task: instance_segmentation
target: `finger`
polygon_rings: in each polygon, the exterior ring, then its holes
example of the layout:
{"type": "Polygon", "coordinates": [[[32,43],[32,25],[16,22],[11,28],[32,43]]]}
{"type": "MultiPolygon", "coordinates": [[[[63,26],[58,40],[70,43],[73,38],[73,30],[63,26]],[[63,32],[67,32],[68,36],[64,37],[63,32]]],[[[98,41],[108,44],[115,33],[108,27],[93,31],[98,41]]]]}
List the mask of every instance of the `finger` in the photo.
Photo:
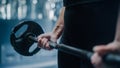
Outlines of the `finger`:
{"type": "Polygon", "coordinates": [[[43,48],[44,48],[45,42],[46,42],[45,38],[39,38],[38,41],[38,47],[43,48]]]}
{"type": "Polygon", "coordinates": [[[47,49],[45,48],[47,41],[47,39],[46,38],[42,38],[41,42],[42,48],[47,49]]]}
{"type": "Polygon", "coordinates": [[[43,34],[41,34],[36,38],[40,39],[38,38],[43,38],[43,34]]]}
{"type": "Polygon", "coordinates": [[[92,57],[91,58],[92,61],[90,62],[95,65],[98,64],[99,59],[100,61],[98,54],[99,53],[94,53],[92,57]]]}
{"type": "Polygon", "coordinates": [[[44,38],[42,40],[42,44],[45,45],[46,45],[46,44],[48,41],[48,39],[44,38]]]}
{"type": "Polygon", "coordinates": [[[49,33],[45,33],[47,34],[42,34],[37,37],[39,38],[50,38],[50,37],[49,33]]]}
{"type": "Polygon", "coordinates": [[[48,39],[44,38],[43,42],[44,41],[43,43],[44,47],[44,49],[49,50],[51,50],[50,46],[49,41],[48,39]]]}
{"type": "Polygon", "coordinates": [[[49,50],[50,48],[49,44],[48,39],[44,38],[43,41],[44,49],[45,49],[49,50]]]}
{"type": "Polygon", "coordinates": [[[52,50],[49,45],[49,42],[47,42],[46,47],[47,50],[52,50]]]}
{"type": "Polygon", "coordinates": [[[42,44],[41,41],[42,43],[42,38],[38,38],[38,47],[41,48],[42,48],[42,44]]]}
{"type": "Polygon", "coordinates": [[[101,56],[97,53],[94,53],[92,57],[91,58],[91,62],[94,66],[95,68],[99,68],[102,64],[102,60],[101,56]]]}
{"type": "Polygon", "coordinates": [[[105,50],[106,48],[106,46],[104,45],[97,45],[99,46],[95,46],[93,49],[93,51],[98,52],[102,50],[105,50]]]}
{"type": "Polygon", "coordinates": [[[109,52],[111,52],[112,47],[111,49],[110,47],[103,45],[99,45],[101,46],[95,46],[93,49],[93,50],[101,55],[103,55],[109,52]]]}

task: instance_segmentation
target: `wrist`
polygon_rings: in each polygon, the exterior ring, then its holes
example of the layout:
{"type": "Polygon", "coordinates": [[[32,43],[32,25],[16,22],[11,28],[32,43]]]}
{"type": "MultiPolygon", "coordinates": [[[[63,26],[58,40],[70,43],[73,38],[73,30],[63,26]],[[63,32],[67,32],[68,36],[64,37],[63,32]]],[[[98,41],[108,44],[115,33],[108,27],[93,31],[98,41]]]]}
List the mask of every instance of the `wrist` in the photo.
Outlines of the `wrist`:
{"type": "Polygon", "coordinates": [[[114,40],[114,41],[109,44],[108,43],[108,48],[110,48],[114,53],[114,51],[119,52],[120,52],[120,41],[116,40],[114,40]]]}
{"type": "Polygon", "coordinates": [[[58,35],[53,32],[51,32],[51,36],[52,38],[57,40],[59,38],[58,35]]]}
{"type": "Polygon", "coordinates": [[[118,40],[116,40],[112,41],[118,45],[120,45],[120,41],[118,40]]]}

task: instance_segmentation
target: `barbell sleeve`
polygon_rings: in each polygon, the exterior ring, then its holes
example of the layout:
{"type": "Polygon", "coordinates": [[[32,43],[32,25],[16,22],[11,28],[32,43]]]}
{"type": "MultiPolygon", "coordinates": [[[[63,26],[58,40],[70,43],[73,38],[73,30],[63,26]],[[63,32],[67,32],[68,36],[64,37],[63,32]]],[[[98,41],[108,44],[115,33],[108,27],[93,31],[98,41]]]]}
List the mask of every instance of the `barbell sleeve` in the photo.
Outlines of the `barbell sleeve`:
{"type": "Polygon", "coordinates": [[[31,41],[38,42],[37,38],[32,36],[28,36],[28,39],[31,41]]]}

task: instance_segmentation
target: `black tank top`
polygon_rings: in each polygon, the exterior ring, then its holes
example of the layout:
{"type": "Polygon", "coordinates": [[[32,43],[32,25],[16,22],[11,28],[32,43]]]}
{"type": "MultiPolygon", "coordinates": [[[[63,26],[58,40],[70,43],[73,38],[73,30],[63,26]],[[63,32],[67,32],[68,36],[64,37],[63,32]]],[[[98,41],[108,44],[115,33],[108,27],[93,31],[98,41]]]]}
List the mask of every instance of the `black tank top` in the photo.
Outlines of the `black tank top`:
{"type": "Polygon", "coordinates": [[[81,4],[90,3],[103,1],[105,0],[63,0],[63,2],[64,6],[68,7],[69,6],[73,6],[81,4]]]}
{"type": "Polygon", "coordinates": [[[89,1],[81,0],[64,0],[64,6],[66,6],[64,18],[65,26],[63,34],[62,39],[61,38],[62,43],[74,46],[75,47],[81,48],[83,49],[90,50],[92,49],[94,45],[102,44],[106,44],[112,42],[114,38],[115,34],[116,25],[118,12],[118,1],[120,0],[94,0],[94,3],[93,0],[87,0],[89,1]]]}

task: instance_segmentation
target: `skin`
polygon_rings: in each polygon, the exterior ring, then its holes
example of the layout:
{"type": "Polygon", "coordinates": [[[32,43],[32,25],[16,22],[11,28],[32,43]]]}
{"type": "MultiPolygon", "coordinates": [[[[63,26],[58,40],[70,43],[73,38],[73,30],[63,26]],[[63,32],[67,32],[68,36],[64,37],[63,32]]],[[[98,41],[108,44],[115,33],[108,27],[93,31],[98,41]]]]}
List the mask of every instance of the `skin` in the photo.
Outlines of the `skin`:
{"type": "MultiPolygon", "coordinates": [[[[115,39],[113,40],[114,41],[107,44],[104,44],[98,45],[93,48],[94,53],[92,57],[91,58],[91,62],[94,66],[96,68],[106,68],[105,65],[104,63],[103,65],[102,58],[101,57],[107,53],[110,52],[118,51],[119,53],[120,49],[120,29],[119,31],[120,27],[120,19],[118,19],[117,27],[116,30],[115,39]]],[[[52,32],[50,33],[46,33],[38,36],[38,47],[48,50],[52,50],[51,49],[49,46],[49,41],[57,42],[57,40],[61,35],[63,31],[64,27],[64,14],[65,8],[64,6],[61,10],[58,20],[52,32]]],[[[120,14],[119,15],[120,17],[120,14]]]]}
{"type": "Polygon", "coordinates": [[[48,50],[52,50],[51,49],[49,46],[49,41],[57,42],[57,40],[61,35],[63,31],[64,27],[64,14],[65,8],[64,6],[61,10],[58,20],[52,32],[50,33],[46,33],[39,36],[38,37],[38,47],[43,48],[48,50]]]}

